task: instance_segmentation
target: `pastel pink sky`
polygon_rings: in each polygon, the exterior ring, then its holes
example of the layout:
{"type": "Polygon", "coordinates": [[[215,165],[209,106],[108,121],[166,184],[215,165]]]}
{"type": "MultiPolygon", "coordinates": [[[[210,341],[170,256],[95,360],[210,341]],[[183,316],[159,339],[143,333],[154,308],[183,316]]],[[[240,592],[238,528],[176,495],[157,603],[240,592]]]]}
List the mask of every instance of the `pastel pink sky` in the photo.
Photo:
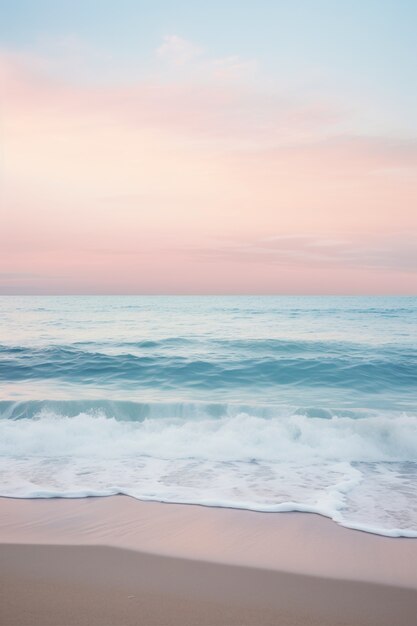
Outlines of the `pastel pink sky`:
{"type": "Polygon", "coordinates": [[[156,62],[169,64],[169,75],[103,84],[60,78],[54,68],[35,56],[5,52],[0,57],[2,140],[0,258],[0,293],[415,293],[417,284],[417,144],[411,139],[356,132],[348,108],[335,101],[285,96],[267,82],[253,79],[257,63],[233,57],[199,61],[199,47],[178,38],[165,39],[155,53],[156,62]],[[193,66],[188,72],[182,69],[192,59],[193,66]]]}

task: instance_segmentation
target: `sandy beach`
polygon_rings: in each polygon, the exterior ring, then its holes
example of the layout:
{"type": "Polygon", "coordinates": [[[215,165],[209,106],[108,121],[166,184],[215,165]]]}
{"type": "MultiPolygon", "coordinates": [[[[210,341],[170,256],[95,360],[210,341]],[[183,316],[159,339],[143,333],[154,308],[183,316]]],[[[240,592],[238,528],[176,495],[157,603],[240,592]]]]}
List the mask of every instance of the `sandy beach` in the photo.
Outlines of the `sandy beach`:
{"type": "Polygon", "coordinates": [[[222,625],[343,626],[414,626],[417,613],[417,541],[412,539],[393,539],[345,529],[322,517],[306,514],[268,514],[245,511],[137,501],[123,496],[105,498],[42,500],[0,499],[0,622],[2,626],[131,625],[222,625]]]}

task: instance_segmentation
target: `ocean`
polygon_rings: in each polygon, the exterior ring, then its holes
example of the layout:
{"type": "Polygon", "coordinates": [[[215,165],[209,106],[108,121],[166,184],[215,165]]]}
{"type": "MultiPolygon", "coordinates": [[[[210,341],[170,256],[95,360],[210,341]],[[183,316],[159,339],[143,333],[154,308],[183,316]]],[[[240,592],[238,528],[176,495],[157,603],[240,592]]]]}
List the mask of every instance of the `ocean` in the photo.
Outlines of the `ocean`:
{"type": "Polygon", "coordinates": [[[0,298],[0,496],[19,498],[71,498],[125,494],[137,499],[238,508],[272,512],[301,511],[321,514],[344,526],[384,535],[417,537],[417,297],[177,296],[9,296],[0,298]]]}

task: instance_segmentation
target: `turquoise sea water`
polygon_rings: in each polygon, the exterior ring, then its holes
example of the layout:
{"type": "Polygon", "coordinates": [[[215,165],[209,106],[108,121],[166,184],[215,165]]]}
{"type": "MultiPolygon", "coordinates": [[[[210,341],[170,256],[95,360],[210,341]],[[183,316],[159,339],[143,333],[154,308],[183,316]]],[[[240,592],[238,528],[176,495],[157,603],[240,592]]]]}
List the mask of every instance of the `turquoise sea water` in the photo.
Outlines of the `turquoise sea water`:
{"type": "Polygon", "coordinates": [[[137,498],[246,508],[264,511],[308,510],[326,515],[344,525],[384,534],[417,536],[417,297],[28,297],[0,297],[0,495],[19,497],[78,497],[124,493],[137,498]]]}

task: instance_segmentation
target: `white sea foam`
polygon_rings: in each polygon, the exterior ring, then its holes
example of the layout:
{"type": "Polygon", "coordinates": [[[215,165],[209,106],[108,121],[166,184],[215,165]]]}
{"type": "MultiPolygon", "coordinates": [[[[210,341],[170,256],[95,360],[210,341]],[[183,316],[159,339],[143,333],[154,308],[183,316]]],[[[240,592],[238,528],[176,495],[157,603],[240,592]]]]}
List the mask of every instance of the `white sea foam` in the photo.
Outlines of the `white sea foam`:
{"type": "Polygon", "coordinates": [[[118,420],[99,413],[83,413],[70,417],[45,410],[30,419],[0,419],[0,495],[16,497],[79,497],[122,493],[141,499],[243,508],[264,511],[308,511],[323,514],[346,526],[393,536],[417,536],[417,415],[377,415],[359,418],[346,417],[316,418],[300,414],[291,414],[265,418],[244,413],[226,415],[216,418],[152,418],[141,421],[118,420]]]}

